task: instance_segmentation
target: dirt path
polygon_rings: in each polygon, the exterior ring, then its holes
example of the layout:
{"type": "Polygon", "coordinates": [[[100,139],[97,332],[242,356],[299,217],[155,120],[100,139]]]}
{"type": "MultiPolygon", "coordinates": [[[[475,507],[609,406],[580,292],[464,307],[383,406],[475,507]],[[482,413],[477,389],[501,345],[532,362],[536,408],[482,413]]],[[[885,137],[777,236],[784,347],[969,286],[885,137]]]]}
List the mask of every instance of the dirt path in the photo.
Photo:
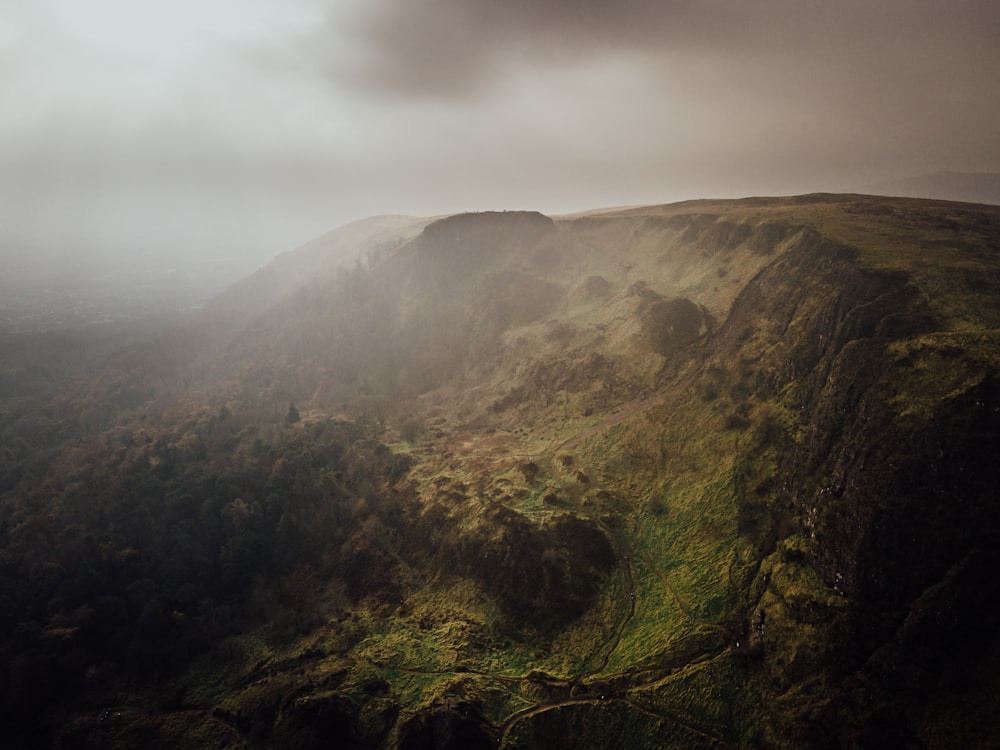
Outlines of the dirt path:
{"type": "MultiPolygon", "coordinates": [[[[636,611],[635,584],[630,560],[627,554],[622,554],[622,567],[626,590],[629,597],[629,610],[625,617],[619,622],[608,648],[600,664],[592,670],[573,678],[578,679],[590,677],[603,671],[607,668],[611,658],[621,642],[624,632],[630,621],[634,618],[636,611]]],[[[607,535],[613,538],[608,530],[601,525],[607,535]]],[[[630,547],[623,551],[631,552],[630,547]]],[[[619,551],[623,552],[620,546],[619,551]]]]}
{"type": "Polygon", "coordinates": [[[666,722],[689,733],[723,747],[735,747],[732,743],[703,730],[670,714],[653,710],[640,705],[627,698],[616,698],[608,696],[570,699],[534,706],[511,715],[501,727],[498,742],[498,748],[502,748],[507,744],[511,732],[518,723],[550,711],[578,705],[596,705],[612,703],[624,706],[631,710],[641,713],[662,722],[666,722]]]}
{"type": "Polygon", "coordinates": [[[521,721],[552,710],[575,705],[593,705],[605,702],[599,698],[584,698],[582,699],[571,699],[549,703],[543,703],[515,713],[509,717],[500,728],[500,735],[498,739],[498,748],[502,748],[506,743],[512,728],[521,721]]]}

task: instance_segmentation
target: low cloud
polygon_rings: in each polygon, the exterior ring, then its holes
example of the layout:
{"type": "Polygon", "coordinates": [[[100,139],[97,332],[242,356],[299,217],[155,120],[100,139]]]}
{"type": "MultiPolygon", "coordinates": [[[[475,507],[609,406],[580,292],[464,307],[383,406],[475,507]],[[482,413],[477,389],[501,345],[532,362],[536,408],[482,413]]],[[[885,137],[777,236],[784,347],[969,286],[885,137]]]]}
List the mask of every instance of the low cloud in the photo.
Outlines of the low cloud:
{"type": "Polygon", "coordinates": [[[93,0],[84,14],[69,0],[11,0],[0,28],[0,88],[8,105],[0,113],[0,254],[18,248],[61,248],[66,253],[97,247],[175,253],[278,252],[338,224],[375,213],[429,214],[488,208],[536,208],[551,212],[694,197],[838,189],[935,170],[1000,171],[1000,57],[995,50],[1000,4],[980,0],[805,3],[791,0],[639,2],[491,0],[263,0],[251,7],[234,0],[182,0],[156,7],[164,15],[159,26],[123,0],[93,0]]]}

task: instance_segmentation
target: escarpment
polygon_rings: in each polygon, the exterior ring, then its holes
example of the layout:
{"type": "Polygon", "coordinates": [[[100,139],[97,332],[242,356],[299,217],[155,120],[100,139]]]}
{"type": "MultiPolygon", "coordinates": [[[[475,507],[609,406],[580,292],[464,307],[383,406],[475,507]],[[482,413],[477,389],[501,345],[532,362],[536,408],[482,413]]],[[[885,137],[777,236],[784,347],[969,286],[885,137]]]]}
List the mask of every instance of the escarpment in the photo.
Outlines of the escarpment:
{"type": "Polygon", "coordinates": [[[852,195],[813,195],[638,207],[562,217],[515,211],[362,223],[290,254],[223,296],[181,331],[120,352],[86,372],[55,371],[35,383],[26,364],[7,365],[0,407],[4,440],[0,505],[0,719],[21,746],[106,747],[408,747],[1000,747],[999,463],[1000,388],[1000,208],[852,195]]]}

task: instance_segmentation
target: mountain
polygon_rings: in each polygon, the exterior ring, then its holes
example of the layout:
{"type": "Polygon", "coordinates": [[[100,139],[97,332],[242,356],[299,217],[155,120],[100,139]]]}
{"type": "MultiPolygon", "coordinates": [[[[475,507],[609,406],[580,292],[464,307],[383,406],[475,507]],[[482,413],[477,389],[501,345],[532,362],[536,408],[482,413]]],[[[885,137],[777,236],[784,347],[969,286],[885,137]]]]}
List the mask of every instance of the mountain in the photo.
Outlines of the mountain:
{"type": "Polygon", "coordinates": [[[867,185],[852,191],[857,193],[886,196],[896,196],[945,200],[996,205],[1000,205],[1000,174],[993,173],[943,172],[936,172],[900,180],[867,185]]]}
{"type": "Polygon", "coordinates": [[[0,401],[4,464],[0,482],[0,705],[13,747],[327,747],[388,748],[994,746],[1000,683],[997,437],[1000,423],[1000,207],[854,194],[698,201],[552,217],[529,211],[491,212],[358,225],[328,244],[296,252],[234,287],[184,325],[101,357],[45,358],[43,379],[23,340],[0,401]]]}
{"type": "Polygon", "coordinates": [[[379,256],[388,252],[418,234],[431,220],[404,216],[378,216],[350,223],[313,240],[293,251],[284,253],[239,284],[235,284],[217,297],[208,306],[208,318],[226,311],[239,311],[247,313],[264,308],[309,282],[353,267],[357,264],[376,262],[379,256]]]}

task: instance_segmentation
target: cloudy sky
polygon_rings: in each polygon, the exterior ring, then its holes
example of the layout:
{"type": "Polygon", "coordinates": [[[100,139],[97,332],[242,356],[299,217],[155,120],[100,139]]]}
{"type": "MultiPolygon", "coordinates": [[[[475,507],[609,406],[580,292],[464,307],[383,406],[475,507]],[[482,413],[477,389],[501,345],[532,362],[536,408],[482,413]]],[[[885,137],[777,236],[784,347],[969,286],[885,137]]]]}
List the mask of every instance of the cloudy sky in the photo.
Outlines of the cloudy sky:
{"type": "Polygon", "coordinates": [[[269,257],[345,222],[382,212],[428,215],[465,210],[535,208],[551,213],[689,198],[834,190],[933,171],[1000,171],[1000,2],[982,0],[459,0],[0,0],[0,251],[5,259],[134,258],[269,257]]]}

